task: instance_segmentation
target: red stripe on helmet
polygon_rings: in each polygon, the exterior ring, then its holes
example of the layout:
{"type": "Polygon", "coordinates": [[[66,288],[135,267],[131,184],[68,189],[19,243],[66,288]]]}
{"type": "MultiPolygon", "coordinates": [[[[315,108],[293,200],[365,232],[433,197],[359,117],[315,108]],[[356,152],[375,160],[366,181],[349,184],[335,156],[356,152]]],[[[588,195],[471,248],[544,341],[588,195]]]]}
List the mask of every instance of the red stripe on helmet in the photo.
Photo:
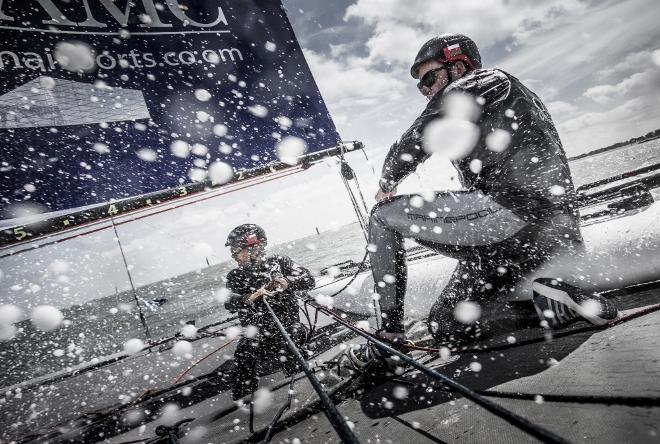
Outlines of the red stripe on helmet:
{"type": "Polygon", "coordinates": [[[257,245],[261,243],[256,234],[250,234],[245,237],[246,246],[250,246],[257,245]]]}
{"type": "Polygon", "coordinates": [[[472,69],[476,69],[476,67],[472,60],[466,55],[462,53],[460,46],[461,45],[455,44],[443,48],[444,60],[446,62],[453,62],[462,61],[468,65],[472,69]]]}

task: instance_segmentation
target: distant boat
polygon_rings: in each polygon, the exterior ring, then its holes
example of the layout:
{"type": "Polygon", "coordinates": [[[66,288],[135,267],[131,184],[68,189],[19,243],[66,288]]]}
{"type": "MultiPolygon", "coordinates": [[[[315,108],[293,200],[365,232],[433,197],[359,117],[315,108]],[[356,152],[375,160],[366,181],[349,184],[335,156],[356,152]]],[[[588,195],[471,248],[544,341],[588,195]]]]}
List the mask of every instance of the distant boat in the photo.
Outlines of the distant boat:
{"type": "Polygon", "coordinates": [[[163,305],[168,302],[168,298],[155,298],[157,299],[146,300],[142,300],[142,301],[146,307],[150,309],[151,311],[155,311],[157,310],[163,305]]]}

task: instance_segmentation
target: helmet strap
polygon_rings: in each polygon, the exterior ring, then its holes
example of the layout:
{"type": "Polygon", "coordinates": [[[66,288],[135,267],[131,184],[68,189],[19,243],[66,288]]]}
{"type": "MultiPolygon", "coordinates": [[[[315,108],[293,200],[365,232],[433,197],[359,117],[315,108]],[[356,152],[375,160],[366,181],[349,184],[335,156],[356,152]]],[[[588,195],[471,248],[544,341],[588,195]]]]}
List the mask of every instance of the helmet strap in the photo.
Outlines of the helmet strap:
{"type": "Polygon", "coordinates": [[[448,76],[449,81],[448,84],[452,83],[455,79],[454,80],[453,72],[454,66],[455,66],[453,61],[448,61],[443,63],[446,63],[448,76]]]}
{"type": "Polygon", "coordinates": [[[454,65],[454,61],[449,61],[441,60],[441,62],[445,65],[445,69],[447,72],[448,82],[439,92],[443,91],[450,84],[454,81],[453,75],[452,73],[454,65]]]}

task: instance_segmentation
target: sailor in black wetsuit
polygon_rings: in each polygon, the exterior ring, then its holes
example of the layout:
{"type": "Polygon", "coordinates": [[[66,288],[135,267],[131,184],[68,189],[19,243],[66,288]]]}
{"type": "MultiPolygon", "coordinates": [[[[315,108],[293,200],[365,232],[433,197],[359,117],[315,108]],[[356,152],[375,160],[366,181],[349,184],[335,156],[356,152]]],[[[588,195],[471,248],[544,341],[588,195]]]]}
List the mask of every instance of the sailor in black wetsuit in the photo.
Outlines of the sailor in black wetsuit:
{"type": "MultiPolygon", "coordinates": [[[[539,98],[512,75],[498,69],[483,69],[476,43],[460,34],[446,34],[430,40],[421,48],[411,69],[412,78],[420,79],[417,87],[429,100],[428,105],[412,125],[390,149],[385,160],[369,228],[370,259],[381,312],[382,324],[381,337],[397,342],[404,339],[404,300],[407,274],[403,238],[412,238],[419,244],[459,260],[458,266],[431,310],[428,320],[430,330],[439,343],[450,344],[474,337],[479,325],[465,326],[454,319],[455,306],[462,300],[482,302],[508,292],[518,280],[557,253],[580,248],[582,243],[575,192],[565,153],[549,113],[539,98]],[[428,124],[452,116],[451,102],[457,99],[468,100],[478,111],[468,125],[478,130],[478,138],[471,151],[452,161],[464,190],[455,192],[437,192],[432,199],[396,194],[397,185],[427,159],[435,149],[424,136],[428,124]]],[[[364,347],[350,356],[357,366],[373,360],[373,349],[364,347]]],[[[442,145],[455,142],[440,140],[438,152],[442,152],[442,145]]],[[[604,310],[604,317],[613,316],[610,311],[604,310]]]]}
{"type": "Polygon", "coordinates": [[[260,362],[271,360],[279,361],[285,374],[291,377],[298,369],[297,364],[264,304],[262,299],[267,297],[270,305],[285,328],[297,345],[301,346],[306,338],[307,329],[300,323],[298,306],[295,293],[311,290],[316,283],[308,270],[284,256],[265,256],[266,236],[262,228],[253,224],[245,224],[237,227],[229,234],[226,245],[231,248],[231,253],[238,266],[227,274],[226,286],[233,294],[224,306],[232,313],[237,312],[242,326],[246,329],[252,326],[257,327],[256,334],[241,338],[234,355],[235,366],[232,376],[232,396],[235,401],[253,393],[258,385],[257,368],[260,362]]]}

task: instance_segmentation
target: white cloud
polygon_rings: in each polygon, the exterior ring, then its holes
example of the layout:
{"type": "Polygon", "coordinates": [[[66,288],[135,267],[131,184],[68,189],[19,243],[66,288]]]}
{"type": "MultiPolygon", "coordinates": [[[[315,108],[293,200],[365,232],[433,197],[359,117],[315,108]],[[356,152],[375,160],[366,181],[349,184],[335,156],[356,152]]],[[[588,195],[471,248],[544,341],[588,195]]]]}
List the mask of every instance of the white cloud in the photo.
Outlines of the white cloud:
{"type": "Polygon", "coordinates": [[[385,97],[390,96],[396,97],[401,95],[405,85],[403,81],[387,73],[379,71],[362,63],[360,59],[355,57],[349,58],[344,57],[330,58],[306,49],[305,55],[316,80],[322,90],[326,102],[336,105],[346,104],[350,106],[353,101],[357,101],[369,104],[374,101],[381,100],[385,97]]]}
{"type": "MultiPolygon", "coordinates": [[[[503,62],[503,66],[521,78],[535,78],[555,86],[563,88],[582,81],[593,82],[594,75],[618,64],[630,54],[632,45],[643,45],[658,35],[657,21],[654,14],[639,14],[639,10],[651,11],[658,8],[655,3],[649,0],[632,0],[623,2],[598,3],[565,21],[561,26],[524,40],[524,45],[503,62]]],[[[637,67],[633,71],[639,71],[641,67],[637,67]]]]}
{"type": "Polygon", "coordinates": [[[643,72],[637,72],[615,84],[599,85],[588,88],[583,95],[600,104],[607,104],[613,102],[614,100],[629,97],[632,95],[642,97],[649,95],[660,96],[660,71],[656,68],[652,68],[643,72]]]}
{"type": "Polygon", "coordinates": [[[563,120],[568,117],[573,116],[578,112],[578,108],[574,105],[570,103],[563,101],[552,101],[545,104],[554,120],[563,120]]]}
{"type": "Polygon", "coordinates": [[[378,26],[375,34],[367,41],[366,45],[369,49],[369,60],[373,63],[387,62],[408,65],[412,63],[414,56],[422,45],[428,38],[412,27],[400,24],[392,23],[385,27],[378,26]]]}
{"type": "MultiPolygon", "coordinates": [[[[382,71],[373,66],[363,58],[342,56],[334,58],[305,49],[305,56],[340,134],[346,140],[356,139],[374,143],[382,143],[377,132],[378,123],[382,120],[402,119],[402,112],[397,112],[397,103],[410,100],[406,96],[407,88],[415,87],[402,80],[406,78],[402,72],[396,73],[382,71]]],[[[410,122],[405,117],[404,122],[410,122]]],[[[411,116],[410,121],[415,117],[411,116]]]]}
{"type": "MultiPolygon", "coordinates": [[[[517,0],[496,0],[455,2],[449,6],[446,2],[379,0],[359,0],[347,8],[344,18],[348,24],[355,20],[372,27],[372,34],[364,44],[366,55],[353,61],[351,65],[404,81],[410,81],[408,68],[422,43],[432,36],[445,32],[460,32],[473,38],[480,48],[485,65],[501,67],[519,78],[548,104],[569,155],[585,151],[585,141],[598,141],[608,144],[638,135],[638,127],[630,122],[645,120],[643,116],[626,115],[626,124],[620,116],[633,109],[636,97],[657,95],[655,71],[650,71],[656,46],[649,47],[659,36],[655,15],[650,12],[657,9],[656,3],[650,0],[587,2],[575,0],[559,0],[540,3],[517,0]],[[590,134],[601,119],[614,127],[613,131],[601,131],[596,135],[590,134]],[[638,10],[647,10],[649,14],[639,14],[638,10]]],[[[341,87],[335,82],[333,103],[342,103],[341,120],[349,124],[358,139],[376,138],[384,144],[383,126],[354,116],[363,112],[378,120],[388,121],[392,140],[400,135],[400,128],[405,129],[422,110],[422,102],[415,102],[417,93],[411,83],[403,90],[400,99],[382,95],[372,102],[361,97],[351,101],[352,91],[342,97],[341,87]],[[374,111],[373,106],[379,111],[386,109],[383,100],[399,111],[394,116],[384,116],[374,111]],[[382,130],[376,135],[374,127],[382,130]]],[[[342,59],[350,58],[350,53],[342,52],[342,59]]],[[[649,109],[649,104],[645,103],[640,109],[649,109]]]]}
{"type": "Polygon", "coordinates": [[[636,98],[626,102],[621,105],[603,112],[586,112],[575,118],[563,122],[560,126],[567,131],[572,131],[604,124],[624,122],[636,117],[644,110],[647,104],[643,98],[636,98]]]}
{"type": "Polygon", "coordinates": [[[571,146],[573,150],[572,154],[576,154],[605,146],[637,136],[641,135],[658,128],[658,123],[660,119],[660,100],[658,96],[632,98],[619,105],[601,110],[584,112],[561,123],[559,129],[565,146],[571,146]]]}
{"type": "Polygon", "coordinates": [[[556,99],[561,93],[559,85],[550,84],[549,82],[539,79],[522,79],[523,84],[530,89],[536,93],[544,101],[556,99]]]}
{"type": "Polygon", "coordinates": [[[617,63],[609,64],[598,71],[595,75],[597,79],[602,81],[606,80],[626,77],[638,72],[642,69],[653,66],[652,50],[644,50],[629,54],[617,63]]]}
{"type": "Polygon", "coordinates": [[[585,91],[584,96],[589,98],[595,102],[601,104],[607,104],[613,100],[613,95],[618,91],[619,87],[615,85],[598,85],[593,87],[592,87],[585,91]]]}
{"type": "Polygon", "coordinates": [[[541,5],[535,2],[498,0],[476,0],[448,3],[439,1],[415,0],[402,1],[394,0],[360,0],[346,10],[345,19],[355,18],[375,27],[374,34],[367,44],[371,51],[370,56],[375,60],[379,57],[393,63],[410,63],[422,43],[432,36],[446,32],[458,32],[468,35],[476,41],[481,48],[488,48],[499,42],[508,40],[523,41],[533,35],[561,26],[573,15],[582,13],[586,6],[577,0],[557,0],[545,2],[541,5]]]}
{"type": "MultiPolygon", "coordinates": [[[[330,44],[330,54],[332,58],[339,58],[344,56],[348,54],[352,51],[352,45],[346,44],[338,44],[336,45],[330,44]]],[[[307,50],[305,54],[309,54],[311,51],[307,50]]]]}

